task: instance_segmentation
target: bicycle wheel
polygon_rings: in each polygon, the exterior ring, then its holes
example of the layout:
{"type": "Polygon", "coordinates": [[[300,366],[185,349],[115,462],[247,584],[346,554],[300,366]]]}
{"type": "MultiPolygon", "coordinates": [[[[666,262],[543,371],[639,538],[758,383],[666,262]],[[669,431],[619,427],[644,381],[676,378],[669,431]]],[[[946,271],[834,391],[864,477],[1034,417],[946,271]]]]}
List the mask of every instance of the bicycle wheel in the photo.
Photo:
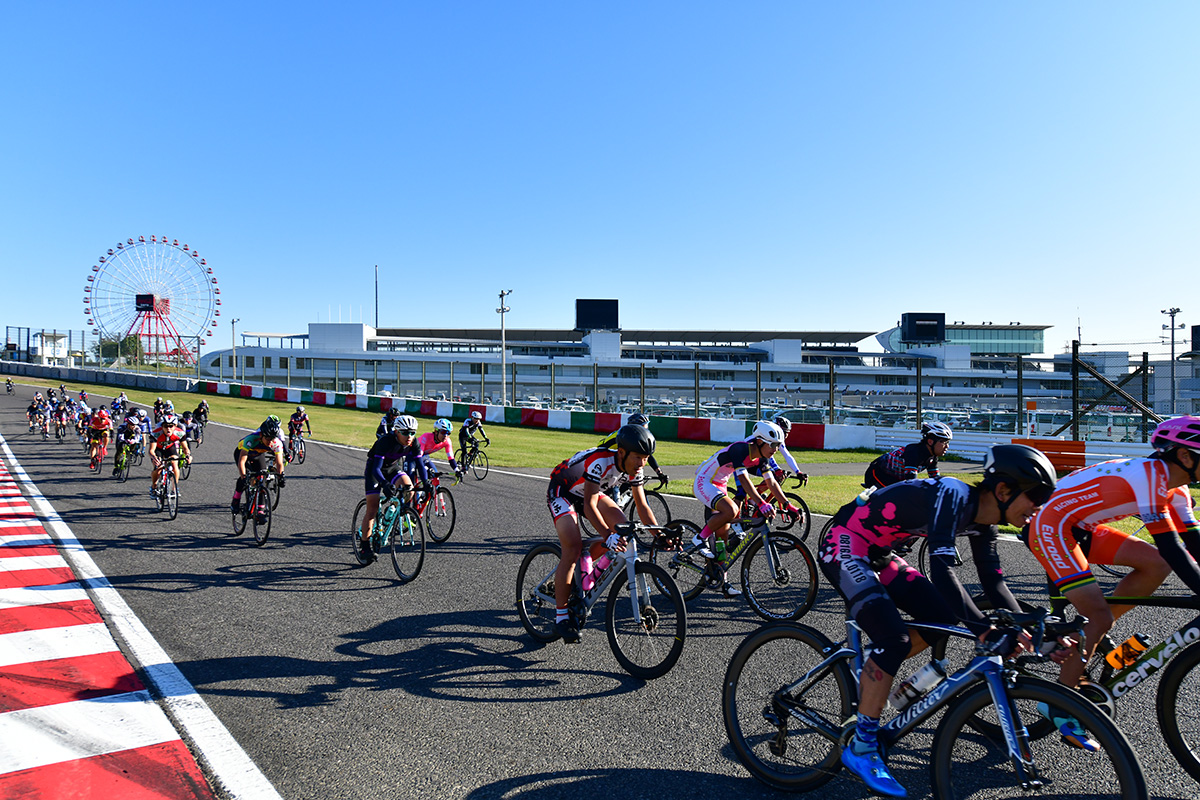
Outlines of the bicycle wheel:
{"type": "Polygon", "coordinates": [[[635,565],[636,600],[641,620],[634,619],[631,588],[625,576],[618,576],[614,582],[607,600],[606,627],[610,647],[617,660],[628,673],[645,681],[666,675],[679,659],[686,639],[686,606],[677,586],[662,567],[639,561],[635,565]]]}
{"type": "Polygon", "coordinates": [[[253,511],[251,522],[256,547],[261,547],[265,545],[269,537],[272,523],[272,507],[267,487],[260,485],[256,493],[256,498],[252,507],[253,511]]]}
{"type": "Polygon", "coordinates": [[[783,691],[815,668],[825,659],[825,652],[834,645],[818,631],[800,624],[784,623],[762,627],[749,635],[733,654],[723,683],[722,708],[725,730],[737,758],[756,779],[774,788],[789,791],[811,790],[829,781],[841,768],[840,741],[845,723],[854,716],[856,688],[847,660],[838,660],[824,666],[787,693],[783,691]]]}
{"type": "MultiPolygon", "coordinates": [[[[1053,682],[1019,674],[1006,692],[1026,762],[1027,780],[1037,777],[1044,792],[1057,797],[1119,798],[1134,800],[1148,797],[1147,785],[1136,753],[1114,722],[1080,695],[1053,682]],[[1052,735],[1036,741],[1021,735],[1024,723],[1041,719],[1036,705],[1045,703],[1075,717],[1100,747],[1091,753],[1074,747],[1052,735]]],[[[999,726],[999,718],[987,685],[982,683],[954,699],[934,734],[931,763],[934,798],[1027,797],[1030,792],[1015,770],[1003,737],[995,738],[975,730],[970,721],[976,717],[990,718],[999,726]]]]}
{"type": "Polygon", "coordinates": [[[123,483],[127,481],[129,473],[129,458],[128,453],[123,450],[118,453],[114,463],[116,470],[117,468],[116,478],[119,483],[123,483]]]}
{"type": "Polygon", "coordinates": [[[811,514],[805,501],[797,494],[788,492],[783,495],[790,503],[800,509],[800,515],[793,517],[782,513],[777,505],[776,530],[786,531],[796,536],[805,542],[811,530],[811,514]]]}
{"type": "Polygon", "coordinates": [[[175,520],[178,515],[178,486],[174,473],[170,469],[170,462],[165,462],[163,468],[166,472],[166,479],[164,483],[163,494],[162,498],[164,509],[168,514],[170,520],[175,520]]]}
{"type": "Polygon", "coordinates": [[[390,538],[392,563],[396,573],[402,583],[406,583],[415,579],[422,568],[426,547],[424,526],[419,515],[413,509],[407,509],[398,515],[392,529],[390,538]]]}
{"type": "Polygon", "coordinates": [[[742,562],[741,583],[745,598],[754,612],[767,621],[797,620],[810,610],[816,598],[819,578],[815,559],[804,543],[796,536],[771,532],[769,546],[765,535],[750,545],[742,562]]]}
{"type": "MultiPolygon", "coordinates": [[[[651,490],[644,492],[647,505],[655,518],[655,523],[660,526],[668,525],[672,518],[670,509],[664,497],[658,492],[651,490]]],[[[628,520],[640,522],[644,524],[652,524],[647,520],[642,520],[637,512],[636,504],[631,499],[624,508],[624,512],[628,520]]]]}
{"type": "Polygon", "coordinates": [[[676,583],[685,601],[691,601],[700,595],[706,585],[705,560],[696,554],[688,554],[684,552],[689,545],[692,537],[699,533],[700,527],[686,520],[673,520],[668,527],[677,528],[680,533],[681,548],[670,550],[659,548],[652,543],[648,551],[649,562],[663,568],[676,583]]]}
{"type": "Polygon", "coordinates": [[[189,459],[186,461],[181,462],[179,468],[181,480],[186,480],[190,477],[191,467],[191,460],[189,459]]]}
{"type": "MultiPolygon", "coordinates": [[[[361,546],[360,534],[367,502],[365,498],[359,501],[352,516],[351,534],[352,538],[352,550],[359,564],[363,566],[368,565],[374,561],[374,554],[366,552],[361,546]]],[[[377,515],[374,523],[378,525],[379,518],[377,515]]]]}
{"type": "Polygon", "coordinates": [[[305,460],[306,454],[304,439],[300,438],[297,443],[296,455],[296,459],[299,464],[303,464],[305,460]]]}
{"type": "Polygon", "coordinates": [[[424,519],[426,530],[431,540],[436,543],[443,543],[451,536],[456,520],[456,510],[453,495],[447,487],[438,486],[424,509],[424,519]]]}
{"type": "Polygon", "coordinates": [[[274,511],[277,507],[280,500],[281,488],[279,484],[279,475],[273,472],[269,474],[267,487],[270,493],[270,508],[274,511]]]}
{"type": "Polygon", "coordinates": [[[518,571],[516,585],[516,602],[519,618],[526,631],[538,642],[548,643],[560,638],[555,627],[556,612],[555,589],[555,573],[562,553],[558,545],[546,543],[536,546],[526,554],[518,571]]]}
{"type": "Polygon", "coordinates": [[[252,492],[249,488],[243,491],[239,506],[239,510],[232,513],[233,536],[239,536],[244,533],[248,519],[252,512],[251,500],[252,492]]]}
{"type": "Polygon", "coordinates": [[[1186,648],[1167,669],[1160,683],[1157,698],[1158,719],[1168,748],[1182,767],[1195,781],[1200,781],[1200,719],[1197,719],[1196,710],[1200,700],[1200,646],[1195,644],[1186,648]]]}
{"type": "Polygon", "coordinates": [[[476,479],[481,481],[486,477],[489,471],[489,461],[485,452],[480,450],[472,457],[471,468],[476,479]]]}

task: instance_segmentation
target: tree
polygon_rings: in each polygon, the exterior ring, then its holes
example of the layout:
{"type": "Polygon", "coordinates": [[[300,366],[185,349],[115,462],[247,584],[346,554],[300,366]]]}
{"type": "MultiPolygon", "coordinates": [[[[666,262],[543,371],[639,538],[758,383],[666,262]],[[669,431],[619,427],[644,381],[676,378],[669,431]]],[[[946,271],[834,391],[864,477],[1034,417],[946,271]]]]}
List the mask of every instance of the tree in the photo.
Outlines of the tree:
{"type": "Polygon", "coordinates": [[[141,338],[134,333],[119,340],[115,338],[107,339],[102,338],[97,345],[92,348],[100,360],[114,360],[119,356],[128,361],[141,361],[144,357],[144,351],[142,345],[141,338]]]}

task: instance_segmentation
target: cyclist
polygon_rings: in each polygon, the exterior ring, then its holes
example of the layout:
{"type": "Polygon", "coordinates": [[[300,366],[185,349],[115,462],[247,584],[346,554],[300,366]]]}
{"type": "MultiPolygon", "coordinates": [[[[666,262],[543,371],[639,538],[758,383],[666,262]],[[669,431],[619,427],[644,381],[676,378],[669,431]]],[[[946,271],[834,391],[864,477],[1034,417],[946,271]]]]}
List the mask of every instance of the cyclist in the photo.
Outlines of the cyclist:
{"type": "Polygon", "coordinates": [[[997,445],[990,450],[984,464],[984,479],[974,487],[954,479],[918,479],[897,483],[844,506],[833,516],[833,524],[818,550],[822,571],[844,600],[850,615],[873,643],[869,658],[861,671],[856,734],[842,752],[842,762],[874,791],[893,797],[907,794],[884,764],[876,734],[880,717],[900,663],[932,644],[907,628],[898,610],[902,609],[920,621],[950,624],[963,623],[986,641],[996,635],[954,574],[956,536],[967,535],[984,592],[996,608],[1020,609],[1003,580],[991,527],[1000,522],[1024,525],[1055,490],[1055,470],[1043,453],[1025,445],[997,445]],[[893,552],[894,546],[915,536],[928,537],[931,578],[925,577],[893,552]]]}
{"type": "Polygon", "coordinates": [[[392,432],[397,420],[401,416],[401,412],[399,408],[392,406],[381,419],[376,431],[376,437],[378,439],[392,432]]]}
{"type": "MultiPolygon", "coordinates": [[[[639,413],[629,415],[627,424],[649,428],[649,419],[645,414],[639,413]]],[[[611,449],[615,449],[616,430],[601,439],[597,446],[602,448],[611,449]]],[[[664,481],[668,480],[667,476],[659,467],[657,461],[652,454],[648,460],[648,464],[658,478],[664,481]]],[[[614,488],[613,493],[615,495],[618,489],[614,488]]]]}
{"type": "Polygon", "coordinates": [[[311,436],[311,428],[309,418],[303,406],[298,405],[295,411],[290,417],[288,421],[288,427],[289,445],[287,448],[286,457],[289,462],[294,458],[289,440],[293,437],[300,436],[302,428],[306,429],[309,436],[311,436]]]}
{"type": "Polygon", "coordinates": [[[774,417],[771,421],[780,427],[784,435],[784,440],[777,451],[776,456],[782,456],[787,469],[792,473],[803,483],[807,482],[807,474],[802,471],[793,457],[788,450],[786,444],[786,438],[790,434],[792,423],[786,416],[779,414],[774,417]]]}
{"type": "Polygon", "coordinates": [[[88,399],[88,394],[86,390],[81,389],[78,394],[80,403],[86,406],[88,399]]]}
{"type": "Polygon", "coordinates": [[[409,475],[409,467],[416,468],[412,462],[420,462],[420,451],[416,444],[417,420],[409,415],[397,415],[394,422],[383,436],[379,437],[368,453],[364,474],[365,494],[366,503],[360,536],[355,538],[355,554],[360,564],[369,564],[375,557],[370,542],[374,522],[380,503],[380,492],[391,498],[398,490],[406,494],[412,489],[413,483],[409,475]]]}
{"type": "Polygon", "coordinates": [[[163,412],[164,401],[161,396],[154,401],[152,409],[153,419],[156,426],[163,412]]]}
{"type": "Polygon", "coordinates": [[[898,482],[915,478],[922,471],[926,471],[929,478],[938,478],[940,474],[937,465],[939,458],[945,455],[953,435],[951,429],[945,423],[933,421],[923,423],[921,429],[922,437],[921,441],[910,444],[880,456],[869,464],[864,477],[863,487],[884,487],[898,482]]]}
{"type": "Polygon", "coordinates": [[[197,426],[192,411],[184,411],[180,418],[180,427],[185,440],[190,442],[197,440],[196,431],[197,426]]]}
{"type": "Polygon", "coordinates": [[[1084,629],[1086,651],[1065,662],[1059,681],[1075,688],[1098,641],[1131,606],[1109,606],[1090,569],[1090,564],[1122,565],[1133,568],[1113,589],[1114,596],[1145,596],[1153,593],[1173,570],[1192,592],[1200,594],[1200,525],[1192,508],[1188,484],[1197,482],[1200,465],[1200,417],[1185,416],[1166,420],[1157,426],[1150,439],[1155,452],[1147,457],[1113,460],[1077,470],[1060,480],[1057,490],[1027,527],[1027,543],[1055,587],[1089,620],[1084,629]],[[1140,516],[1154,545],[1106,524],[1130,516],[1140,516]]]}
{"type": "Polygon", "coordinates": [[[270,467],[268,463],[272,458],[279,477],[279,488],[285,487],[283,451],[279,419],[272,414],[253,432],[239,441],[234,450],[234,462],[239,472],[231,504],[231,513],[238,514],[241,495],[245,488],[248,462],[253,459],[249,466],[258,472],[265,472],[270,467]]]}
{"type": "MultiPolygon", "coordinates": [[[[727,495],[730,475],[766,519],[774,518],[774,508],[758,491],[750,477],[751,471],[766,465],[782,444],[784,435],[782,429],[773,422],[763,420],[756,422],[750,437],[727,445],[701,464],[696,471],[693,488],[694,494],[705,505],[705,525],[690,542],[705,559],[714,560],[716,556],[708,541],[714,537],[723,543],[727,540],[729,525],[738,513],[739,503],[727,495]]],[[[788,501],[771,471],[763,471],[763,477],[772,496],[791,514],[799,514],[799,510],[788,501]]],[[[728,597],[742,595],[739,589],[723,579],[723,592],[728,597]]]]}
{"type": "Polygon", "coordinates": [[[27,409],[27,417],[29,429],[31,433],[34,431],[41,411],[40,405],[36,399],[32,399],[27,409]]]}
{"type": "Polygon", "coordinates": [[[6,378],[6,389],[7,393],[12,394],[14,391],[14,386],[13,382],[11,378],[6,378]]]}
{"type": "MultiPolygon", "coordinates": [[[[453,429],[452,423],[448,420],[443,418],[436,421],[432,432],[419,435],[417,439],[417,446],[421,452],[421,459],[428,475],[436,474],[437,470],[431,460],[432,454],[440,450],[444,450],[450,465],[456,475],[460,474],[461,465],[457,464],[453,456],[452,449],[449,439],[453,429]]],[[[428,491],[427,484],[424,488],[428,491]]]]}
{"type": "Polygon", "coordinates": [[[138,420],[136,416],[127,416],[117,431],[115,441],[115,451],[118,455],[114,460],[113,476],[119,474],[120,468],[116,465],[120,462],[122,450],[125,450],[125,458],[129,458],[141,442],[142,434],[138,427],[138,420]]]}
{"type": "Polygon", "coordinates": [[[209,405],[205,399],[201,399],[193,413],[193,418],[201,425],[206,425],[208,421],[209,405]]]}
{"type": "Polygon", "coordinates": [[[55,406],[52,413],[53,418],[56,428],[61,427],[65,431],[70,411],[69,405],[64,401],[60,401],[55,406]]]}
{"type": "Polygon", "coordinates": [[[111,403],[112,414],[115,419],[127,407],[129,402],[125,392],[122,391],[111,403]]]}
{"type": "MultiPolygon", "coordinates": [[[[152,465],[152,477],[150,491],[151,497],[157,497],[157,485],[167,459],[177,456],[190,457],[190,452],[178,419],[172,414],[165,414],[158,429],[158,433],[149,443],[148,452],[152,465]]],[[[174,460],[170,463],[178,488],[179,479],[178,460],[174,460]]]]}
{"type": "Polygon", "coordinates": [[[469,461],[468,455],[472,449],[478,447],[478,441],[475,436],[476,433],[490,445],[490,441],[483,429],[481,412],[472,411],[460,428],[458,436],[460,449],[463,455],[464,462],[469,461]]]}
{"type": "Polygon", "coordinates": [[[88,423],[90,467],[91,471],[96,471],[107,453],[108,444],[111,438],[113,423],[106,409],[102,405],[91,415],[88,423]]]}
{"type": "Polygon", "coordinates": [[[578,516],[581,512],[605,539],[608,548],[619,551],[625,548],[626,541],[616,530],[616,526],[628,522],[620,508],[605,492],[628,478],[640,519],[651,525],[656,524],[642,489],[644,467],[656,446],[655,438],[648,428],[626,424],[616,432],[616,449],[596,448],[579,452],[557,466],[552,472],[547,493],[547,502],[561,546],[561,555],[555,578],[556,628],[566,644],[580,641],[580,633],[568,610],[570,587],[575,565],[580,559],[582,544],[578,516]]]}

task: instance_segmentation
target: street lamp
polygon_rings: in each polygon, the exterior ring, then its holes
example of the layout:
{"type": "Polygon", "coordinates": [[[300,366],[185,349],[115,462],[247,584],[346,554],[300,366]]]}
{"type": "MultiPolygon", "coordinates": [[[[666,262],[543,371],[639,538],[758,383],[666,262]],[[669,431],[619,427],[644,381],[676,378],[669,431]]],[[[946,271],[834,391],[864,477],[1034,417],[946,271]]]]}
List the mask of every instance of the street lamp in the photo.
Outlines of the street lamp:
{"type": "Polygon", "coordinates": [[[500,307],[496,311],[500,314],[501,322],[501,364],[500,377],[502,388],[502,406],[507,406],[507,401],[506,392],[507,388],[506,369],[506,354],[505,313],[512,309],[504,305],[505,296],[512,294],[512,290],[501,290],[499,294],[500,307]]]}
{"type": "Polygon", "coordinates": [[[1177,307],[1171,307],[1173,308],[1161,310],[1161,313],[1169,316],[1171,320],[1170,325],[1163,325],[1162,330],[1170,330],[1171,359],[1170,363],[1171,403],[1171,414],[1176,415],[1176,384],[1175,361],[1175,331],[1186,326],[1182,323],[1177,327],[1175,324],[1175,317],[1181,310],[1177,307]]]}
{"type": "Polygon", "coordinates": [[[234,382],[238,382],[236,350],[236,325],[240,320],[240,318],[233,318],[230,320],[231,324],[231,337],[233,368],[233,376],[234,382]]]}

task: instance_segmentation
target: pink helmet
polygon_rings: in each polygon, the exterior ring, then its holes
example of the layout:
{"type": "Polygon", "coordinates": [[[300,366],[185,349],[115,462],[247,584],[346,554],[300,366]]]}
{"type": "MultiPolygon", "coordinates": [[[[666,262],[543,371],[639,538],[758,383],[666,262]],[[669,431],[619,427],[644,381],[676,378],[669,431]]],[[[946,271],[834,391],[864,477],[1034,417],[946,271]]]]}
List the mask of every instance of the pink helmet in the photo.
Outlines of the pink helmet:
{"type": "Polygon", "coordinates": [[[1158,425],[1151,436],[1151,443],[1158,452],[1166,452],[1178,447],[1200,454],[1200,417],[1192,416],[1183,416],[1165,420],[1158,425]]]}

